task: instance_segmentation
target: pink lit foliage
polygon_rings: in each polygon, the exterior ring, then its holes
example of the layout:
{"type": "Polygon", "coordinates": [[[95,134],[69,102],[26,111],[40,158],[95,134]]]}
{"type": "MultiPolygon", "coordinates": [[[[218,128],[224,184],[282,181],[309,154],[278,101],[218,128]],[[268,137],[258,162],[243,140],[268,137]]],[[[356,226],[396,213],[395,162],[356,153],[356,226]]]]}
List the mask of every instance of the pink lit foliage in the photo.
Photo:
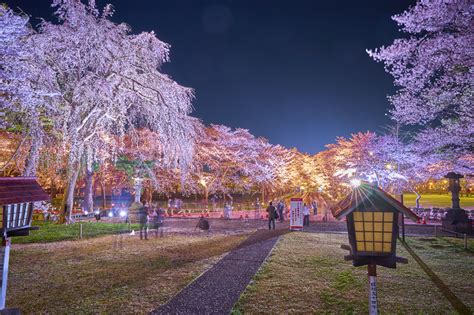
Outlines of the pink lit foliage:
{"type": "Polygon", "coordinates": [[[472,102],[473,94],[474,33],[473,10],[472,2],[467,0],[455,1],[433,1],[421,0],[413,7],[392,18],[400,25],[401,30],[409,34],[408,38],[396,39],[392,45],[367,52],[371,57],[384,63],[386,71],[394,77],[395,86],[399,87],[398,93],[388,98],[394,107],[391,113],[394,119],[403,124],[419,126],[420,130],[416,137],[419,152],[428,156],[435,157],[444,163],[449,160],[452,167],[473,170],[474,166],[467,164],[458,165],[457,161],[469,161],[468,155],[474,148],[474,107],[472,102]]]}
{"type": "Polygon", "coordinates": [[[51,72],[37,52],[31,40],[35,36],[35,32],[29,27],[27,15],[18,15],[4,5],[0,5],[0,128],[11,127],[20,123],[22,127],[22,132],[26,141],[21,141],[19,145],[29,144],[31,153],[27,160],[24,175],[34,175],[44,134],[43,126],[46,121],[44,114],[50,112],[54,109],[50,105],[50,100],[57,96],[52,90],[52,77],[51,72]]]}
{"type": "Polygon", "coordinates": [[[54,0],[52,6],[56,8],[57,23],[51,23],[43,20],[40,24],[38,34],[32,37],[36,49],[53,72],[56,83],[52,92],[61,96],[54,104],[54,123],[65,148],[69,153],[68,163],[69,179],[68,192],[68,204],[72,206],[73,192],[82,156],[88,151],[88,160],[101,162],[100,156],[96,154],[104,144],[111,146],[111,150],[118,150],[121,141],[109,141],[110,137],[136,134],[136,128],[146,128],[155,133],[164,153],[164,158],[161,162],[168,165],[189,164],[192,158],[193,128],[188,115],[192,109],[191,101],[193,97],[193,90],[181,86],[159,71],[160,66],[169,60],[169,45],[159,40],[153,32],[143,32],[139,34],[132,34],[129,26],[125,24],[116,24],[110,21],[113,12],[112,5],[106,5],[100,12],[92,0],[85,4],[79,1],[65,0],[54,0]]]}

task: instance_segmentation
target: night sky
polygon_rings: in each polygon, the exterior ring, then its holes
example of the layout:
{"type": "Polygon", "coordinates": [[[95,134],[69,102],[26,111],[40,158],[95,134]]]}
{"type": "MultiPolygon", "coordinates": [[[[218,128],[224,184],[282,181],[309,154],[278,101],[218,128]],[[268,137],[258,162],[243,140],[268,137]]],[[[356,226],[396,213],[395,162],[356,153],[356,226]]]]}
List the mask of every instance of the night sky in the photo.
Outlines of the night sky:
{"type": "MultiPolygon", "coordinates": [[[[194,115],[206,122],[250,129],[253,134],[267,138],[273,143],[296,148],[304,152],[314,153],[323,149],[325,144],[334,142],[337,136],[347,136],[358,131],[382,131],[389,120],[385,115],[390,107],[385,96],[394,92],[392,78],[384,72],[382,64],[374,62],[365,52],[365,48],[374,48],[389,44],[401,34],[390,16],[403,11],[416,2],[406,0],[334,1],[297,0],[140,0],[96,0],[99,7],[111,2],[116,10],[113,21],[129,23],[135,32],[154,30],[159,38],[171,45],[171,62],[161,69],[181,84],[195,89],[196,95],[194,115]]],[[[39,17],[51,19],[50,0],[3,0],[12,8],[20,8],[34,18],[39,17]]]]}

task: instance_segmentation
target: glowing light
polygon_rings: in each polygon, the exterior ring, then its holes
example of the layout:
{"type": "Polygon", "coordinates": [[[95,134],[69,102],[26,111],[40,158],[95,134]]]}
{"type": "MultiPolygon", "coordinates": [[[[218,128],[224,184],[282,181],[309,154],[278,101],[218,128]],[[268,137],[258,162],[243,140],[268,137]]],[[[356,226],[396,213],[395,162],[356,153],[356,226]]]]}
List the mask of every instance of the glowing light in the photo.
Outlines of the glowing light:
{"type": "Polygon", "coordinates": [[[390,164],[386,164],[386,169],[391,170],[393,169],[393,166],[390,164]]]}
{"type": "Polygon", "coordinates": [[[206,187],[207,185],[207,184],[204,178],[201,178],[200,181],[199,181],[202,186],[206,187]]]}
{"type": "Polygon", "coordinates": [[[100,211],[99,210],[95,210],[94,213],[98,215],[99,213],[100,215],[100,211]]]}
{"type": "Polygon", "coordinates": [[[120,212],[120,217],[125,217],[127,214],[127,212],[123,210],[121,211],[120,212]]]}
{"type": "Polygon", "coordinates": [[[355,178],[350,180],[350,185],[354,188],[356,188],[360,186],[361,185],[361,181],[358,179],[355,178]]]}
{"type": "Polygon", "coordinates": [[[113,213],[111,212],[109,212],[108,215],[109,217],[113,217],[113,213]]]}
{"type": "Polygon", "coordinates": [[[84,214],[87,215],[90,213],[88,211],[84,211],[84,214]]]}

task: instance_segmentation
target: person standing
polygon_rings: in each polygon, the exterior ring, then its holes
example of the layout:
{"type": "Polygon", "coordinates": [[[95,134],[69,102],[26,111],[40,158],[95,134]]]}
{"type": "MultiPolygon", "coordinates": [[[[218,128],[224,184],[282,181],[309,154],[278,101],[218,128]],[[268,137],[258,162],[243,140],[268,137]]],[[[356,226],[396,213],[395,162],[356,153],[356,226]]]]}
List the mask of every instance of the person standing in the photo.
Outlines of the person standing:
{"type": "Polygon", "coordinates": [[[309,226],[309,220],[310,212],[309,208],[306,203],[304,203],[303,208],[303,225],[305,226],[309,226]]]}
{"type": "Polygon", "coordinates": [[[279,221],[282,222],[284,221],[284,211],[285,205],[283,201],[281,200],[280,200],[277,206],[279,217],[279,221]]]}
{"type": "Polygon", "coordinates": [[[157,208],[154,208],[150,216],[150,220],[149,220],[151,224],[152,229],[156,230],[155,231],[155,238],[157,238],[158,234],[159,223],[158,218],[158,213],[156,209],[157,208]]]}
{"type": "Polygon", "coordinates": [[[314,213],[315,218],[317,218],[318,212],[317,202],[314,199],[312,202],[313,215],[314,213]]]}
{"type": "Polygon", "coordinates": [[[142,206],[141,206],[138,211],[138,217],[140,232],[140,239],[144,239],[147,240],[147,230],[148,214],[148,210],[146,207],[142,206]]]}
{"type": "Polygon", "coordinates": [[[268,213],[268,222],[269,230],[271,230],[272,229],[271,227],[273,226],[273,230],[275,230],[275,218],[276,210],[274,206],[273,207],[272,202],[269,202],[269,205],[266,210],[268,213]]]}

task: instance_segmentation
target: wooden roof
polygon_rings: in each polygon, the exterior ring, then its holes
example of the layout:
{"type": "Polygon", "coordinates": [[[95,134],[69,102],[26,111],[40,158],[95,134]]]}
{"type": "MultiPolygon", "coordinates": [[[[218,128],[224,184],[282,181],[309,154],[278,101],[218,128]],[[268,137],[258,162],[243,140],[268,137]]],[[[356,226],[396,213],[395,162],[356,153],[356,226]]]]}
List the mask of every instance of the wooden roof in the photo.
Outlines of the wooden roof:
{"type": "Polygon", "coordinates": [[[333,207],[330,210],[335,218],[340,219],[346,216],[352,212],[365,202],[375,199],[381,200],[399,212],[404,214],[415,222],[420,218],[413,212],[397,200],[381,189],[367,182],[362,182],[360,186],[353,189],[351,193],[333,207]]]}
{"type": "Polygon", "coordinates": [[[28,202],[33,202],[46,200],[50,199],[49,195],[45,192],[37,182],[35,177],[0,177],[0,205],[14,204],[28,202]]]}

